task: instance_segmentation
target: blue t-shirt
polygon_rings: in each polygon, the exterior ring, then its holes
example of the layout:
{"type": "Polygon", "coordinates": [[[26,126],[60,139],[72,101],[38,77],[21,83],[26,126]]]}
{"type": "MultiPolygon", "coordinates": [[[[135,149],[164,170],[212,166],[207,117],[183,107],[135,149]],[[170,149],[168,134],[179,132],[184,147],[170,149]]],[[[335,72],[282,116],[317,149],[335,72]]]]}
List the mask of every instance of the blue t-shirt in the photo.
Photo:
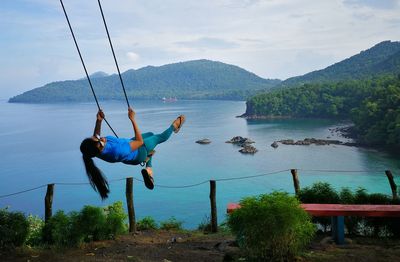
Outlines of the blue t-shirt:
{"type": "Polygon", "coordinates": [[[137,149],[133,151],[132,151],[129,143],[131,139],[122,138],[118,138],[111,136],[106,136],[107,141],[105,146],[104,148],[98,156],[98,158],[99,158],[105,161],[113,163],[116,162],[127,162],[132,161],[136,159],[138,154],[138,150],[137,149]]]}

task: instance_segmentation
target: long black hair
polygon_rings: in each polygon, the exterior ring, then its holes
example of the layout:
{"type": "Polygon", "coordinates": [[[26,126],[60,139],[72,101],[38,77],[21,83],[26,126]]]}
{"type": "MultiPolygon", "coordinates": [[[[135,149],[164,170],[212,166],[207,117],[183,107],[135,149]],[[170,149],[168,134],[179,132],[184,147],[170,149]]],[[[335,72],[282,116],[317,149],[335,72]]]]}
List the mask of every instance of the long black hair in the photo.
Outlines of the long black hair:
{"type": "Polygon", "coordinates": [[[95,164],[92,158],[99,154],[101,150],[97,146],[98,141],[95,141],[91,138],[87,138],[82,141],[80,146],[80,150],[82,153],[83,160],[88,178],[90,183],[94,190],[98,192],[103,200],[108,198],[109,186],[107,180],[102,172],[95,164]]]}

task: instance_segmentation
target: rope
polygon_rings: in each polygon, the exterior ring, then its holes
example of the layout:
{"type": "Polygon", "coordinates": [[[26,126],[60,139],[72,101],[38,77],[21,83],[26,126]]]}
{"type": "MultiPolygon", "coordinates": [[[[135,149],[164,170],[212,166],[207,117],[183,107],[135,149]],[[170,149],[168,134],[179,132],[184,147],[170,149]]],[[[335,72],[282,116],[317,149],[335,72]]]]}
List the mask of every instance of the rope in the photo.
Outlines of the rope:
{"type": "MultiPolygon", "coordinates": [[[[82,56],[78,45],[76,39],[71,25],[65,8],[62,0],[60,0],[61,5],[65,15],[69,28],[75,44],[77,50],[82,64],[88,81],[93,95],[98,108],[98,110],[100,110],[100,106],[96,95],[90,78],[87,70],[82,56]]],[[[116,137],[118,138],[118,136],[107,120],[104,117],[104,120],[116,137]]]]}
{"type": "Polygon", "coordinates": [[[102,7],[100,1],[101,0],[98,0],[98,4],[100,9],[103,21],[107,34],[107,35],[112,52],[115,63],[118,73],[119,77],[123,90],[128,107],[129,109],[130,105],[127,96],[125,88],[121,75],[120,71],[116,57],[112,43],[110,36],[105,18],[102,7]]]}
{"type": "Polygon", "coordinates": [[[298,171],[311,172],[318,172],[335,173],[363,173],[380,172],[385,172],[381,170],[327,170],[309,169],[297,169],[298,171]]]}
{"type": "MultiPolygon", "coordinates": [[[[68,185],[66,186],[73,185],[90,185],[90,183],[88,182],[59,182],[57,183],[53,183],[56,185],[68,185]]],[[[124,180],[127,178],[119,178],[121,179],[117,179],[109,180],[108,183],[111,183],[124,180]]]]}
{"type": "Polygon", "coordinates": [[[33,188],[17,192],[9,194],[4,195],[0,195],[0,199],[3,198],[11,196],[20,194],[35,190],[36,190],[40,188],[48,186],[46,185],[43,185],[33,188]]]}
{"type": "MultiPolygon", "coordinates": [[[[235,180],[252,178],[265,176],[269,175],[276,174],[289,171],[289,169],[285,169],[287,170],[282,170],[266,173],[257,175],[249,176],[245,176],[237,177],[225,178],[213,179],[211,180],[217,181],[228,181],[235,180]]],[[[163,185],[155,184],[155,186],[162,188],[188,188],[198,186],[209,182],[210,180],[205,180],[205,181],[193,184],[176,186],[163,185]]],[[[142,182],[144,182],[144,181],[140,179],[134,178],[134,180],[142,182]]]]}
{"type": "Polygon", "coordinates": [[[225,181],[236,180],[252,178],[265,176],[269,175],[276,174],[289,171],[289,169],[284,169],[286,170],[281,170],[268,173],[257,175],[247,176],[237,177],[229,178],[225,178],[215,179],[215,181],[225,181]]]}
{"type": "MultiPolygon", "coordinates": [[[[173,186],[165,185],[155,184],[156,187],[165,188],[188,188],[198,186],[209,182],[209,180],[208,180],[194,184],[185,185],[177,186],[173,186]]],[[[134,178],[133,179],[137,181],[145,183],[144,182],[144,181],[140,179],[134,178]]]]}

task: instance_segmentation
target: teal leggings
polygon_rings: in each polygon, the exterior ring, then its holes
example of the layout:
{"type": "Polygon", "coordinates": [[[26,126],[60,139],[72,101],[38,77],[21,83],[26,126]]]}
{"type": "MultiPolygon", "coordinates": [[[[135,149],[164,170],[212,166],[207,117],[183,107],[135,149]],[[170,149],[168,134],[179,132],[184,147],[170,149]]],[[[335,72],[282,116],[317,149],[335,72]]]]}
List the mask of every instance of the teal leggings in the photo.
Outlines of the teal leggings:
{"type": "MultiPolygon", "coordinates": [[[[144,141],[144,145],[146,149],[147,150],[141,151],[143,150],[139,150],[139,155],[138,157],[139,159],[143,159],[143,161],[147,158],[147,154],[154,150],[157,145],[166,141],[169,139],[174,129],[173,125],[170,126],[170,127],[160,134],[155,134],[151,132],[147,132],[142,134],[142,137],[144,141]],[[140,152],[144,152],[147,151],[145,156],[143,156],[140,152]]],[[[146,164],[146,167],[151,167],[152,165],[152,158],[151,156],[149,160],[146,164]]]]}

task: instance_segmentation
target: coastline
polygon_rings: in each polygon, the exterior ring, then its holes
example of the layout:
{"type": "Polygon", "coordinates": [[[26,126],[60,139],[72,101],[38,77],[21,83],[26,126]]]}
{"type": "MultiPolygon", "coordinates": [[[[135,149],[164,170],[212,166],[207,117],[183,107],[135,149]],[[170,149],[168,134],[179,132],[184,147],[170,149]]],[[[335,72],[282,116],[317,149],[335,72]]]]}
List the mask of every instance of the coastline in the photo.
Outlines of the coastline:
{"type": "Polygon", "coordinates": [[[312,119],[315,120],[335,120],[341,122],[345,122],[349,125],[351,124],[351,120],[347,119],[336,118],[313,117],[299,117],[288,115],[248,115],[244,113],[235,117],[239,118],[243,118],[249,120],[288,120],[292,119],[301,120],[301,119],[308,120],[312,119]]]}
{"type": "Polygon", "coordinates": [[[264,116],[266,115],[246,115],[246,113],[243,114],[235,117],[239,118],[243,118],[249,120],[267,120],[284,119],[295,119],[295,117],[289,116],[284,116],[270,115],[264,116]]]}
{"type": "MultiPolygon", "coordinates": [[[[336,119],[339,121],[343,122],[343,125],[330,129],[331,133],[336,133],[338,136],[352,141],[343,141],[342,145],[347,146],[351,146],[364,149],[375,150],[382,152],[393,154],[395,153],[399,153],[399,148],[394,148],[383,145],[374,145],[366,143],[361,141],[359,134],[356,132],[354,123],[348,119],[336,119]]],[[[295,119],[299,120],[304,119],[311,120],[309,119],[320,120],[325,119],[335,120],[331,118],[326,118],[304,117],[284,116],[270,115],[247,115],[246,113],[236,116],[238,118],[243,118],[247,120],[286,120],[295,119]]],[[[283,140],[288,139],[284,138],[283,140]]]]}

